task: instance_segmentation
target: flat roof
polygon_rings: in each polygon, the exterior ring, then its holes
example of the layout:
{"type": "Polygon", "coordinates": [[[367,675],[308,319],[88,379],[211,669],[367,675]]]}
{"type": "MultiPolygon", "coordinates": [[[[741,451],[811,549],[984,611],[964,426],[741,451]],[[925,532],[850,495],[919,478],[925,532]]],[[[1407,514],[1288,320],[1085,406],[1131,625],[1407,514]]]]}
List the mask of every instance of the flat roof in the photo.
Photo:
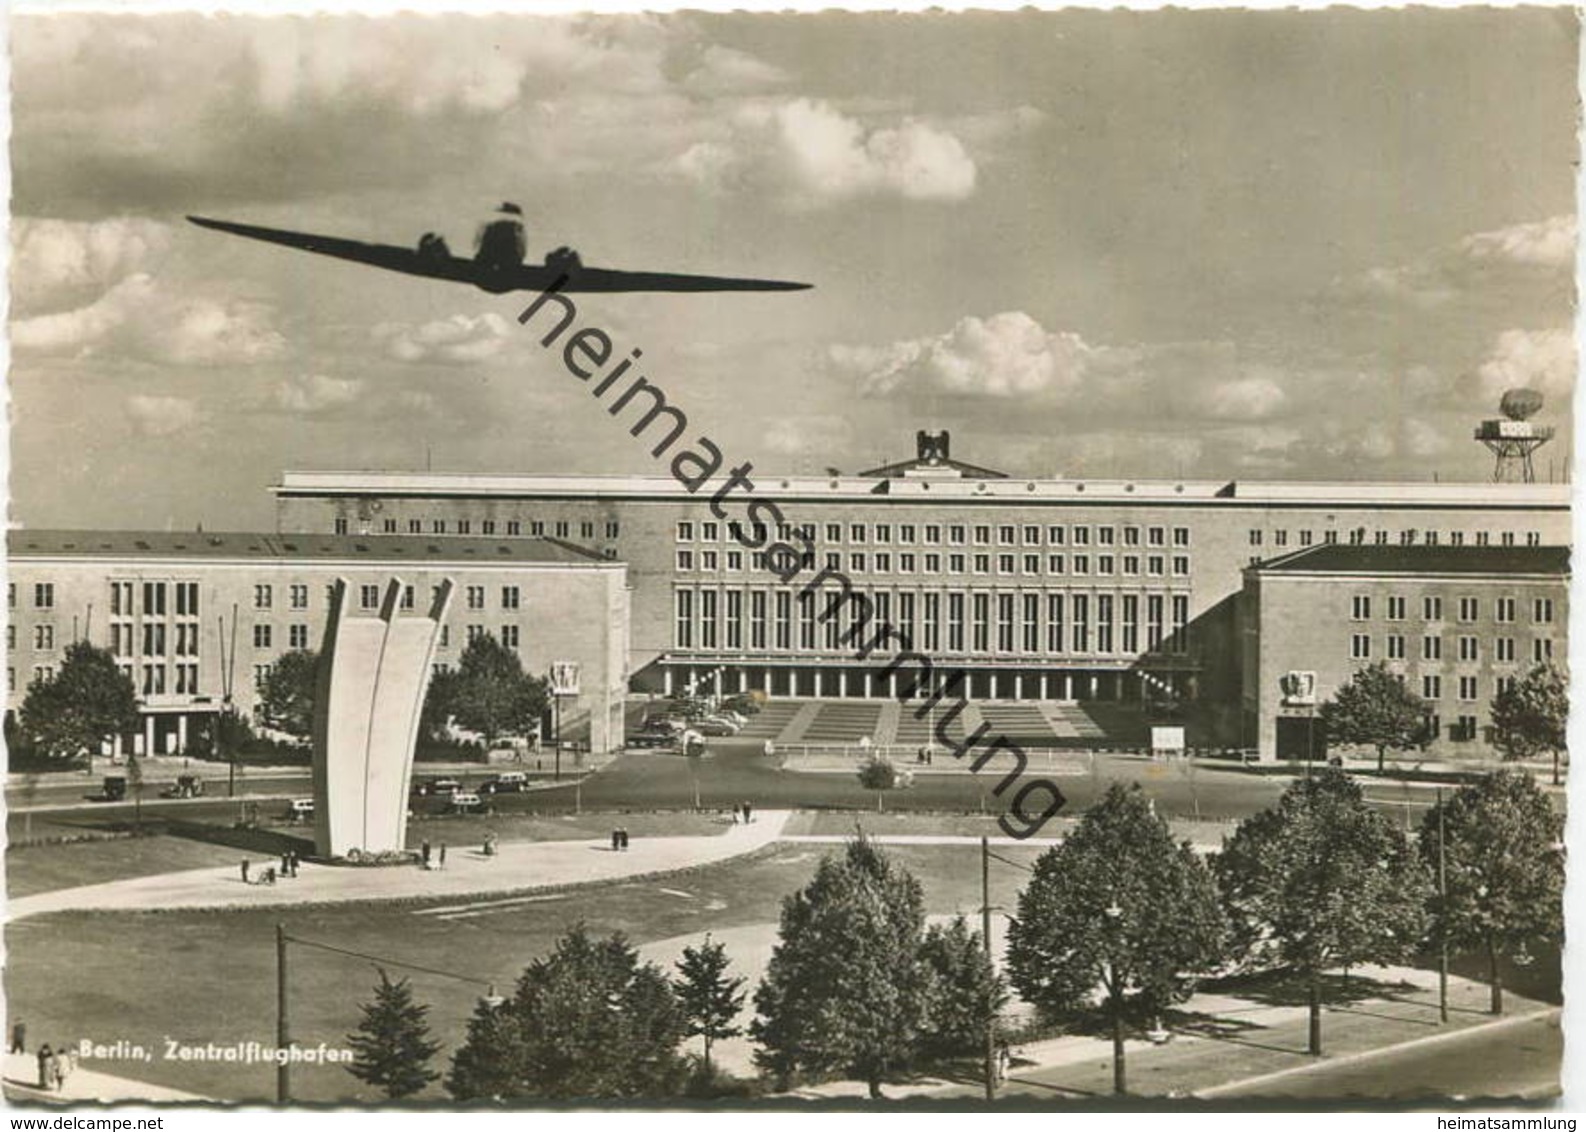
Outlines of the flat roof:
{"type": "Polygon", "coordinates": [[[383,563],[486,563],[573,565],[624,565],[618,560],[608,559],[595,550],[551,537],[477,538],[454,536],[281,534],[244,532],[160,532],[117,530],[23,529],[7,531],[7,553],[10,558],[47,557],[248,560],[297,561],[330,560],[364,560],[383,563]]]}
{"type": "Polygon", "coordinates": [[[1569,575],[1570,548],[1550,545],[1533,547],[1416,545],[1358,545],[1324,544],[1298,550],[1249,568],[1258,572],[1381,574],[1536,574],[1569,575]]]}
{"type": "MultiPolygon", "coordinates": [[[[1572,490],[1565,484],[1228,481],[929,477],[878,479],[857,475],[790,476],[756,473],[754,495],[776,498],[867,500],[1042,502],[1188,504],[1198,505],[1316,507],[1329,506],[1529,507],[1568,510],[1572,490]]],[[[311,496],[453,498],[458,497],[697,500],[672,477],[660,475],[558,475],[440,472],[284,471],[281,482],[269,489],[278,497],[311,496]]]]}

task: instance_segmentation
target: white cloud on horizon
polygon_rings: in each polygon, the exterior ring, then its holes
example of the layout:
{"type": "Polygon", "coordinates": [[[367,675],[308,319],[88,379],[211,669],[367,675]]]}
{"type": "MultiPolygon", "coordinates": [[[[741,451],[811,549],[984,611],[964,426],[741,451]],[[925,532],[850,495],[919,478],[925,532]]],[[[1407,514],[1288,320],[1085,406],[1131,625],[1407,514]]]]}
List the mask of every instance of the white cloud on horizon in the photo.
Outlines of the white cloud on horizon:
{"type": "Polygon", "coordinates": [[[138,431],[146,435],[158,437],[172,435],[190,430],[203,420],[204,416],[193,399],[170,395],[134,394],[126,399],[127,414],[138,431]]]}
{"type": "Polygon", "coordinates": [[[365,380],[356,378],[338,378],[320,374],[304,374],[279,381],[273,392],[273,398],[277,407],[289,413],[311,415],[347,406],[358,400],[365,388],[365,380]]]}

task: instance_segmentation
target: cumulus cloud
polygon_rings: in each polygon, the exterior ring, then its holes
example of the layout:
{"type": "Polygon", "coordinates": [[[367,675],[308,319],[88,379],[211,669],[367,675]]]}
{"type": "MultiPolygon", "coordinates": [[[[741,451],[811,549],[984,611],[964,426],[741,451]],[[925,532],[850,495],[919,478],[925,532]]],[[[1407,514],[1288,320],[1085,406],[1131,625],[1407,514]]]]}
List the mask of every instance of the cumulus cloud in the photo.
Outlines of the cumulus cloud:
{"type": "Polygon", "coordinates": [[[908,118],[894,124],[870,127],[826,102],[802,98],[775,102],[761,101],[745,104],[734,118],[726,137],[698,141],[676,158],[673,171],[710,188],[774,191],[796,204],[814,206],[866,196],[893,196],[916,201],[957,201],[972,195],[976,185],[977,166],[957,136],[924,120],[908,118]]]}
{"type": "Polygon", "coordinates": [[[278,407],[290,413],[314,414],[351,404],[361,395],[365,384],[362,379],[337,378],[319,374],[307,374],[283,380],[274,389],[274,400],[278,407]]]}
{"type": "Polygon", "coordinates": [[[161,258],[171,238],[168,224],[129,216],[86,222],[18,216],[12,223],[12,298],[14,314],[25,315],[85,306],[125,278],[151,268],[161,258]]]}
{"type": "Polygon", "coordinates": [[[1266,377],[1244,377],[1220,381],[1210,387],[1204,399],[1205,410],[1211,416],[1222,419],[1248,421],[1262,420],[1276,414],[1285,404],[1287,399],[1283,388],[1273,379],[1266,377]]]}
{"type": "Polygon", "coordinates": [[[682,84],[693,93],[708,96],[718,96],[760,90],[786,83],[790,78],[784,71],[748,53],[719,45],[713,44],[705,47],[696,66],[689,70],[682,84]]]}
{"type": "Polygon", "coordinates": [[[372,329],[373,336],[393,359],[406,362],[433,362],[455,365],[466,365],[480,362],[498,354],[509,339],[511,329],[504,317],[489,312],[477,317],[461,314],[415,326],[385,322],[372,329]]]}
{"type": "Polygon", "coordinates": [[[139,432],[151,436],[168,436],[191,429],[202,421],[203,416],[193,399],[178,396],[137,394],[128,397],[126,401],[127,415],[139,432]]]}
{"type": "Polygon", "coordinates": [[[1565,214],[1532,223],[1524,223],[1501,229],[1475,234],[1462,241],[1461,248],[1473,259],[1479,261],[1499,260],[1513,263],[1552,268],[1567,268],[1573,265],[1578,236],[1576,216],[1565,214]]]}
{"type": "Polygon", "coordinates": [[[149,275],[138,273],[121,280],[93,302],[79,308],[15,320],[10,329],[13,348],[24,356],[90,356],[111,351],[135,359],[187,366],[248,365],[276,358],[286,351],[285,339],[274,326],[274,309],[265,304],[221,297],[182,298],[166,293],[149,275]]]}
{"type": "Polygon", "coordinates": [[[1561,397],[1569,395],[1575,381],[1576,357],[1573,336],[1570,331],[1559,329],[1540,330],[1510,329],[1501,333],[1477,372],[1481,392],[1489,398],[1497,398],[1506,390],[1518,387],[1530,387],[1550,396],[1561,397]]]}
{"type": "Polygon", "coordinates": [[[969,315],[944,334],[899,341],[884,347],[834,346],[830,356],[838,366],[859,376],[861,391],[870,397],[920,389],[969,397],[1026,398],[1037,396],[1064,396],[1079,387],[1092,351],[1076,333],[1050,333],[1025,312],[1007,311],[984,318],[969,315]]]}

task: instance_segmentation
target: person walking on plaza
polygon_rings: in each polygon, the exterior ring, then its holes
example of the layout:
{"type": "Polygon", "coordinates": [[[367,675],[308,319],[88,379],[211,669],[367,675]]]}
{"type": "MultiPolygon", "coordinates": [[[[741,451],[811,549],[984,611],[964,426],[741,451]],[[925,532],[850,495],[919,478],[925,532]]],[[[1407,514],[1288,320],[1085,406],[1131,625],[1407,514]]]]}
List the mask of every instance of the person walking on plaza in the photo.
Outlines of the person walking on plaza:
{"type": "Polygon", "coordinates": [[[19,1020],[12,1026],[10,1050],[11,1053],[25,1053],[26,1026],[24,1021],[19,1020]]]}
{"type": "Polygon", "coordinates": [[[438,862],[441,869],[445,869],[447,847],[445,843],[440,844],[438,862]]]}
{"type": "Polygon", "coordinates": [[[241,879],[244,884],[250,883],[249,876],[250,863],[246,858],[241,863],[241,879]]]}
{"type": "Polygon", "coordinates": [[[54,1056],[53,1077],[55,1091],[59,1092],[64,1090],[64,1086],[74,1067],[69,1045],[63,1042],[54,1056]]]}
{"type": "Polygon", "coordinates": [[[745,825],[749,824],[752,820],[751,802],[745,801],[742,804],[742,808],[745,825]]]}
{"type": "Polygon", "coordinates": [[[628,832],[625,827],[620,827],[618,833],[621,851],[626,852],[629,847],[629,837],[628,832]]]}
{"type": "Polygon", "coordinates": [[[740,818],[740,803],[734,802],[732,809],[732,823],[735,825],[739,824],[740,818]]]}
{"type": "Polygon", "coordinates": [[[43,1089],[49,1089],[52,1083],[52,1069],[53,1053],[49,1045],[45,1043],[39,1049],[37,1054],[38,1074],[38,1088],[43,1089]]]}
{"type": "Polygon", "coordinates": [[[619,851],[621,842],[621,833],[620,828],[614,828],[611,834],[611,850],[615,852],[619,851]]]}
{"type": "Polygon", "coordinates": [[[421,848],[422,868],[429,869],[431,865],[431,848],[430,844],[427,840],[422,843],[421,848]]]}
{"type": "Polygon", "coordinates": [[[284,877],[291,876],[290,859],[290,851],[282,851],[280,859],[280,874],[284,877]]]}
{"type": "Polygon", "coordinates": [[[299,856],[296,850],[291,850],[288,854],[288,875],[294,878],[298,875],[298,870],[299,856]]]}

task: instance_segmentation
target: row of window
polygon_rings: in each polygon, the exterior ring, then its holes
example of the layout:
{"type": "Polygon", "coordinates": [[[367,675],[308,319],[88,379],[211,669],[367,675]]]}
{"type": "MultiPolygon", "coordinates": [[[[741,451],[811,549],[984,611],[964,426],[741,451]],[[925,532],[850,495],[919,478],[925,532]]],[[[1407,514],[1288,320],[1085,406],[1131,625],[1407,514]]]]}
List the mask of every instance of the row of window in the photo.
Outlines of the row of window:
{"type": "MultiPolygon", "coordinates": [[[[823,528],[825,543],[847,542],[853,544],[943,545],[958,545],[973,545],[1034,546],[1047,546],[1110,546],[1120,543],[1128,547],[1144,545],[1166,547],[1168,527],[1100,526],[954,524],[826,523],[823,528]]],[[[713,521],[679,520],[675,533],[679,542],[700,541],[713,542],[726,537],[741,539],[742,528],[737,520],[724,524],[713,521]]],[[[1170,533],[1174,547],[1190,546],[1190,529],[1176,526],[1170,533]]],[[[822,527],[811,522],[798,528],[805,538],[814,541],[822,527]]],[[[757,536],[764,539],[764,525],[756,524],[757,536]]],[[[787,538],[786,524],[780,537],[787,538]]]]}
{"type": "MultiPolygon", "coordinates": [[[[997,573],[1035,575],[1048,574],[1151,576],[1164,577],[1170,563],[1173,577],[1188,577],[1191,571],[1189,556],[1088,554],[1029,554],[952,553],[948,554],[899,552],[849,552],[845,568],[849,574],[880,573],[915,574],[919,565],[927,575],[942,574],[944,561],[949,574],[964,574],[972,566],[974,575],[997,573]]],[[[740,550],[680,549],[676,552],[677,571],[686,572],[695,570],[741,572],[745,565],[745,552],[740,550]]],[[[831,570],[845,569],[842,553],[826,552],[824,565],[831,570]]],[[[766,551],[750,552],[748,560],[752,569],[767,569],[766,551]]],[[[814,554],[803,555],[804,568],[814,568],[814,554]]]]}
{"type": "MultiPolygon", "coordinates": [[[[1494,598],[1493,605],[1494,620],[1499,623],[1515,623],[1518,605],[1517,599],[1511,596],[1494,598]]],[[[1554,619],[1554,598],[1534,598],[1531,607],[1533,624],[1551,624],[1554,619]]],[[[1472,595],[1457,598],[1458,621],[1468,623],[1478,620],[1480,616],[1480,599],[1472,595]]],[[[1444,598],[1436,595],[1426,595],[1421,599],[1422,620],[1441,621],[1444,615],[1444,598]]],[[[1352,595],[1351,608],[1351,620],[1364,621],[1372,619],[1373,603],[1372,595],[1352,595]]],[[[1388,595],[1385,600],[1385,614],[1388,621],[1405,621],[1408,607],[1407,599],[1400,595],[1388,595]]]]}
{"type": "MultiPolygon", "coordinates": [[[[1478,663],[1481,659],[1480,641],[1476,636],[1462,636],[1457,637],[1458,661],[1462,663],[1478,663]]],[[[1493,660],[1497,663],[1515,663],[1517,658],[1516,639],[1511,637],[1499,637],[1493,639],[1493,660]]],[[[1350,655],[1353,660],[1371,660],[1373,655],[1373,637],[1368,634],[1351,634],[1350,655]]],[[[1441,661],[1443,657],[1443,640],[1441,636],[1429,635],[1421,638],[1420,658],[1424,661],[1441,661]]],[[[1389,660],[1406,660],[1407,638],[1401,634],[1390,634],[1385,637],[1385,658],[1389,660]]],[[[1553,653],[1553,642],[1551,638],[1539,637],[1532,640],[1531,663],[1541,663],[1551,660],[1553,653]]]]}
{"type": "MultiPolygon", "coordinates": [[[[427,521],[428,533],[493,536],[502,533],[509,537],[521,537],[524,532],[524,523],[517,519],[500,522],[490,519],[478,520],[476,533],[474,521],[469,519],[432,519],[427,521]]],[[[551,523],[541,520],[531,520],[527,523],[529,536],[544,537],[549,529],[555,538],[572,538],[573,524],[568,520],[557,520],[551,523]]],[[[402,522],[392,517],[381,520],[381,534],[426,534],[426,520],[414,518],[402,522]]],[[[596,537],[597,525],[594,521],[585,520],[578,523],[578,538],[591,539],[596,537]]],[[[334,519],[334,532],[339,535],[351,534],[350,520],[344,516],[334,519]]],[[[619,538],[620,524],[614,520],[604,522],[605,539],[619,538]]],[[[360,533],[368,533],[366,527],[360,533]]]]}
{"type": "Polygon", "coordinates": [[[1093,653],[1187,652],[1188,597],[1183,595],[994,593],[953,591],[921,594],[876,591],[863,594],[872,617],[864,619],[861,603],[851,600],[827,618],[835,593],[793,595],[792,591],[684,589],[675,592],[674,644],[681,649],[773,650],[852,649],[889,626],[922,651],[1022,653],[1032,654],[1093,653]]]}
{"type": "MultiPolygon", "coordinates": [[[[1442,534],[1436,530],[1403,529],[1398,532],[1398,544],[1405,546],[1420,544],[1430,546],[1440,545],[1442,534]]],[[[1384,530],[1368,532],[1366,528],[1355,528],[1349,531],[1348,542],[1352,545],[1365,545],[1369,539],[1375,545],[1389,545],[1393,542],[1392,533],[1384,530]]],[[[1289,547],[1289,531],[1282,529],[1270,531],[1272,547],[1282,548],[1289,547]]],[[[1263,547],[1267,532],[1257,527],[1248,530],[1249,546],[1263,547]]],[[[1453,546],[1465,546],[1466,536],[1464,531],[1449,531],[1447,535],[1447,544],[1453,546]]],[[[1307,547],[1313,544],[1313,533],[1308,530],[1297,531],[1298,547],[1307,547]]],[[[1478,546],[1490,546],[1490,531],[1479,531],[1474,533],[1474,544],[1478,546]]],[[[1537,532],[1525,532],[1525,545],[1531,547],[1541,546],[1541,534],[1537,532]]],[[[1500,536],[1500,545],[1505,546],[1516,546],[1516,533],[1503,531],[1500,536]]],[[[1336,532],[1329,531],[1325,540],[1328,544],[1337,542],[1336,532]]]]}

